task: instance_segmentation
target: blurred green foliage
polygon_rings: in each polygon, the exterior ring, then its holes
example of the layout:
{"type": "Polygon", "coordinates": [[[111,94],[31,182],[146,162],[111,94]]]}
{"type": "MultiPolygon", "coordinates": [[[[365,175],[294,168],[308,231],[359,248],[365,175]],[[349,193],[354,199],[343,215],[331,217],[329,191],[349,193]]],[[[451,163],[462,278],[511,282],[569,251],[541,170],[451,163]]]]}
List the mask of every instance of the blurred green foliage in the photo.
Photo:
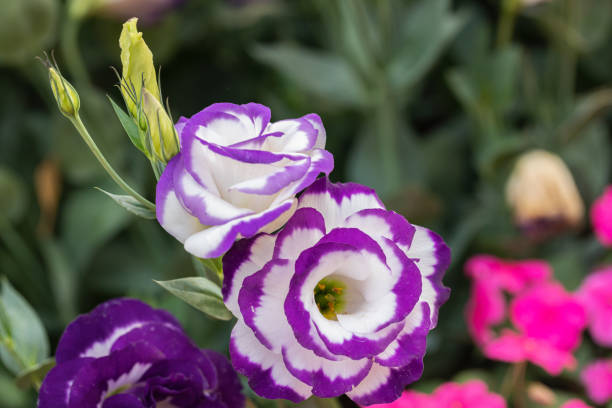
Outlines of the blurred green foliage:
{"type": "MultiPolygon", "coordinates": [[[[552,0],[527,8],[517,0],[411,0],[291,1],[269,0],[221,1],[187,0],[183,6],[141,29],[161,68],[161,83],[175,116],[189,116],[215,101],[258,102],[271,106],[274,120],[312,112],[320,114],[327,129],[329,150],[336,156],[334,180],[362,182],[376,188],[388,207],[439,232],[453,248],[453,263],[444,281],[454,292],[441,311],[439,327],[430,334],[425,376],[416,386],[425,390],[444,380],[477,376],[499,389],[506,367],[485,360],[469,339],[463,317],[469,284],[462,271],[463,261],[474,252],[487,252],[510,258],[536,257],[549,260],[567,289],[574,289],[596,264],[610,258],[593,238],[586,221],[582,228],[536,241],[525,236],[514,224],[504,200],[504,185],[517,155],[531,148],[542,148],[560,155],[570,167],[587,207],[610,181],[612,149],[610,137],[612,94],[612,2],[605,0],[552,0]]],[[[119,194],[69,122],[57,112],[44,71],[33,58],[50,48],[81,95],[82,117],[105,156],[134,187],[153,200],[154,182],[149,164],[130,143],[105,94],[118,102],[121,98],[111,66],[120,67],[118,39],[122,21],[91,16],[76,22],[65,14],[66,4],[58,0],[4,0],[0,13],[0,271],[34,308],[48,331],[53,349],[65,325],[78,314],[111,297],[134,296],[174,312],[198,345],[225,351],[232,322],[213,321],[153,283],[198,275],[184,249],[154,222],[133,216],[93,186],[119,194]]],[[[33,407],[34,391],[17,389],[8,362],[0,372],[0,407],[33,407]]],[[[552,380],[531,367],[527,376],[570,394],[582,394],[574,372],[552,380]]],[[[601,353],[587,340],[579,352],[579,360],[601,353]]]]}

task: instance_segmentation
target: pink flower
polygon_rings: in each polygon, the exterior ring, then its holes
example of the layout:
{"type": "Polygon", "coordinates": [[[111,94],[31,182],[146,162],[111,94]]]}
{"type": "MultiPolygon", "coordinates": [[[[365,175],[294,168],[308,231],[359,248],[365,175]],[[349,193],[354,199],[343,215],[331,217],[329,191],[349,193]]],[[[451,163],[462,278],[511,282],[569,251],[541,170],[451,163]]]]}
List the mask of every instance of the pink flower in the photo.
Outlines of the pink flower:
{"type": "Polygon", "coordinates": [[[577,293],[577,297],[587,311],[590,331],[594,341],[603,346],[612,346],[612,307],[612,266],[593,273],[585,279],[577,293]]]}
{"type": "Polygon", "coordinates": [[[469,332],[476,343],[482,345],[491,340],[493,337],[492,327],[503,322],[506,314],[505,309],[506,307],[503,292],[490,280],[483,279],[481,280],[475,280],[472,286],[471,296],[468,302],[466,310],[466,319],[469,332]]]}
{"type": "Polygon", "coordinates": [[[544,281],[552,275],[552,270],[546,262],[536,260],[514,261],[505,261],[489,255],[478,255],[471,258],[466,264],[466,274],[474,279],[472,290],[472,295],[468,303],[466,311],[466,318],[469,331],[476,342],[481,345],[491,340],[493,336],[490,328],[504,321],[506,307],[503,294],[503,290],[516,294],[532,284],[544,281]]]}
{"type": "Polygon", "coordinates": [[[612,186],[609,186],[600,197],[596,200],[591,209],[591,219],[594,230],[601,243],[606,246],[612,246],[612,186]]]}
{"type": "Polygon", "coordinates": [[[524,289],[531,284],[547,280],[552,274],[552,269],[546,262],[538,260],[507,261],[488,255],[476,255],[468,260],[465,267],[467,275],[479,280],[489,280],[496,286],[514,294],[524,289]]]}
{"type": "Polygon", "coordinates": [[[483,352],[488,358],[501,361],[513,363],[528,361],[541,367],[552,375],[558,375],[562,372],[564,368],[573,369],[576,367],[576,361],[571,352],[560,350],[552,346],[544,341],[540,341],[512,331],[513,330],[505,330],[499,337],[487,343],[483,348],[483,352]]]}
{"type": "Polygon", "coordinates": [[[462,384],[450,382],[443,384],[439,387],[430,395],[420,393],[412,391],[406,391],[399,399],[394,402],[389,404],[373,405],[368,408],[506,408],[506,403],[502,397],[496,394],[489,392],[487,386],[484,382],[478,380],[474,380],[462,384]]]}
{"type": "Polygon", "coordinates": [[[587,394],[591,400],[599,404],[603,404],[612,399],[612,360],[597,360],[585,367],[581,374],[581,379],[586,389],[587,394]]]}
{"type": "Polygon", "coordinates": [[[563,405],[562,404],[561,408],[591,408],[591,407],[582,401],[577,399],[573,399],[568,401],[563,405]]]}
{"type": "Polygon", "coordinates": [[[580,344],[582,331],[586,324],[586,314],[581,304],[558,283],[546,283],[529,289],[515,298],[512,302],[510,309],[510,319],[519,332],[505,330],[500,337],[489,342],[484,347],[484,353],[488,358],[509,362],[529,361],[543,368],[552,375],[559,375],[564,368],[572,369],[576,365],[572,352],[580,344]]]}

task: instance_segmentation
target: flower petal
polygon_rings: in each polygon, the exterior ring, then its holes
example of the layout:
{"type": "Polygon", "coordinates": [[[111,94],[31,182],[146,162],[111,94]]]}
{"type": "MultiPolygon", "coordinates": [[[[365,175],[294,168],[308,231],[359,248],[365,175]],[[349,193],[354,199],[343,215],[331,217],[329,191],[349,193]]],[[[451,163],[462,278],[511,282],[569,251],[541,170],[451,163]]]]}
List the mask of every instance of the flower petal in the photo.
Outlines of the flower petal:
{"type": "Polygon", "coordinates": [[[236,219],[225,224],[211,227],[190,236],[185,242],[185,248],[189,253],[202,258],[215,258],[224,254],[232,245],[237,238],[242,237],[248,238],[253,236],[270,224],[274,225],[281,216],[288,218],[293,212],[295,199],[291,199],[260,213],[236,219]]]}
{"type": "Polygon", "coordinates": [[[280,354],[273,353],[262,345],[255,337],[250,329],[239,320],[233,328],[230,344],[230,354],[234,368],[241,373],[249,378],[249,385],[260,396],[270,399],[282,398],[297,402],[303,401],[311,395],[311,387],[305,384],[293,376],[286,368],[280,354]]]}
{"type": "Polygon", "coordinates": [[[162,174],[156,188],[156,217],[161,226],[169,233],[182,243],[191,235],[200,231],[205,228],[198,219],[185,210],[177,196],[174,183],[174,171],[178,163],[182,158],[180,153],[167,164],[165,171],[162,174]]]}
{"type": "Polygon", "coordinates": [[[375,363],[367,377],[354,389],[347,394],[351,399],[361,405],[368,405],[386,403],[390,403],[396,400],[403,392],[405,386],[417,380],[421,377],[423,370],[423,366],[422,359],[415,359],[408,364],[400,368],[390,368],[375,363]]]}
{"type": "Polygon", "coordinates": [[[249,239],[242,239],[236,242],[223,258],[223,265],[224,277],[222,291],[225,305],[234,315],[240,319],[242,317],[238,303],[238,297],[245,278],[262,269],[271,257],[274,249],[274,237],[266,234],[261,234],[249,239]]]}
{"type": "Polygon", "coordinates": [[[276,238],[273,257],[293,260],[298,258],[301,252],[317,243],[325,233],[325,225],[323,217],[317,210],[310,208],[300,208],[294,214],[280,232],[276,238]]]}
{"type": "Polygon", "coordinates": [[[376,208],[384,209],[384,206],[373,189],[354,183],[336,184],[332,184],[328,178],[321,178],[312,184],[300,197],[298,208],[309,207],[315,208],[324,216],[327,229],[330,230],[336,227],[343,227],[345,219],[351,215],[363,209],[376,208]]]}
{"type": "Polygon", "coordinates": [[[142,302],[134,299],[115,299],[100,305],[90,312],[77,318],[65,330],[59,342],[56,352],[56,362],[60,363],[80,357],[101,357],[109,354],[113,345],[119,338],[135,328],[141,327],[149,323],[160,323],[178,331],[182,330],[178,322],[168,312],[154,309],[142,302]]]}
{"type": "Polygon", "coordinates": [[[52,368],[46,376],[39,393],[38,404],[38,408],[68,408],[70,394],[73,382],[79,371],[83,366],[88,364],[94,359],[90,358],[77,358],[72,360],[59,364],[52,368]]]}
{"type": "Polygon", "coordinates": [[[443,275],[450,263],[450,250],[439,235],[432,231],[420,226],[415,226],[416,230],[411,244],[409,248],[404,248],[407,256],[415,261],[423,277],[421,300],[428,301],[432,315],[432,328],[436,327],[439,308],[448,298],[450,294],[450,289],[444,287],[442,281],[443,275]]]}

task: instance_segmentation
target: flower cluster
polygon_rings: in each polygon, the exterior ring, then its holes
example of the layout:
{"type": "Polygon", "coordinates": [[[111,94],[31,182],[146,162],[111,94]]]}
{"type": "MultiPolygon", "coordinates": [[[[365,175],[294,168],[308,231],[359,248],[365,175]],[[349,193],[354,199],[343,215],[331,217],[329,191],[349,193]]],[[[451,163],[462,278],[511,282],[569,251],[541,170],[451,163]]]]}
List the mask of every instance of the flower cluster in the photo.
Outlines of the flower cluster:
{"type": "Polygon", "coordinates": [[[576,364],[573,352],[580,344],[582,333],[587,323],[587,316],[583,307],[575,295],[569,293],[557,282],[552,279],[550,266],[541,261],[506,262],[490,256],[475,256],[466,265],[466,273],[473,278],[472,296],[466,310],[468,326],[474,339],[488,358],[509,362],[529,361],[543,368],[552,375],[559,375],[564,368],[575,368],[576,364]],[[507,316],[515,329],[504,329],[499,333],[495,333],[493,329],[505,322],[507,316]],[[512,299],[507,306],[504,293],[511,295],[512,299]]]}
{"type": "Polygon", "coordinates": [[[185,408],[211,407],[226,408],[239,408],[245,406],[238,377],[225,357],[211,350],[199,350],[187,337],[176,320],[165,311],[153,309],[140,301],[129,299],[118,299],[101,304],[88,314],[80,316],[67,327],[61,338],[56,351],[57,364],[46,377],[40,390],[38,406],[44,408],[147,408],[166,406],[185,408]]]}
{"type": "Polygon", "coordinates": [[[591,218],[594,230],[596,235],[602,244],[608,247],[612,246],[612,185],[605,190],[605,191],[600,198],[598,198],[591,208],[591,218]]]}

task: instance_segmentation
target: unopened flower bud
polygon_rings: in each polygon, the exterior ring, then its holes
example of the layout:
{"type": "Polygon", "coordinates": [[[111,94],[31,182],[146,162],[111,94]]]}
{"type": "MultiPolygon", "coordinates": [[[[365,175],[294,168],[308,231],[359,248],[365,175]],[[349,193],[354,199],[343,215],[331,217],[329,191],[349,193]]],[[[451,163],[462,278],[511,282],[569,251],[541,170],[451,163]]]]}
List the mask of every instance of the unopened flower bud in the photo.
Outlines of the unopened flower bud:
{"type": "Polygon", "coordinates": [[[533,150],[522,155],[517,161],[506,186],[506,200],[513,210],[515,219],[519,226],[529,229],[535,226],[560,225],[566,227],[574,227],[581,224],[584,214],[584,205],[570,171],[560,157],[544,150],[533,150]]]}
{"type": "Polygon", "coordinates": [[[178,138],[172,121],[163,106],[155,96],[151,94],[148,90],[144,89],[142,97],[142,111],[146,118],[148,142],[154,156],[166,163],[179,152],[179,148],[178,138]]]}
{"type": "Polygon", "coordinates": [[[137,18],[132,18],[123,24],[123,29],[120,36],[119,43],[121,50],[122,73],[121,90],[127,107],[129,112],[133,118],[137,118],[138,114],[138,106],[141,102],[140,98],[143,93],[143,87],[159,101],[161,100],[156,73],[153,63],[153,55],[142,37],[142,33],[137,31],[137,18]]]}
{"type": "Polygon", "coordinates": [[[69,118],[77,117],[80,106],[80,98],[74,87],[53,67],[49,67],[49,77],[51,88],[59,109],[63,115],[69,118]]]}

